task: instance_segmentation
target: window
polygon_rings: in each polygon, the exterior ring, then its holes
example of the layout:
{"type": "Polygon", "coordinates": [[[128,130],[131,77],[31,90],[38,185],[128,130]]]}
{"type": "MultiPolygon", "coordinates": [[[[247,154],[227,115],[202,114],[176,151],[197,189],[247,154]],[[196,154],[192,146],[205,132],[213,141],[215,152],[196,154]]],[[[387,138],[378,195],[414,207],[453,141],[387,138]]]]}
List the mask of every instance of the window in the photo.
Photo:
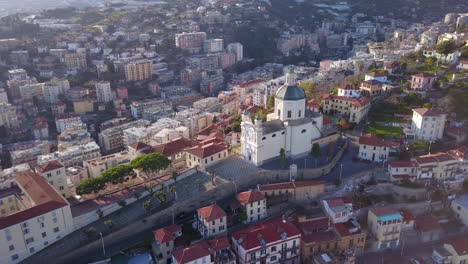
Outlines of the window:
{"type": "Polygon", "coordinates": [[[43,231],[42,236],[44,238],[47,236],[45,231],[44,233],[43,231]]]}
{"type": "Polygon", "coordinates": [[[47,173],[47,177],[49,178],[53,176],[52,175],[51,173],[47,173]]]}
{"type": "Polygon", "coordinates": [[[223,218],[220,218],[220,222],[222,223],[223,222],[223,218]]]}
{"type": "Polygon", "coordinates": [[[257,259],[256,258],[256,254],[255,253],[251,253],[250,255],[250,259],[253,260],[257,259]]]}
{"type": "Polygon", "coordinates": [[[303,129],[301,132],[302,134],[306,132],[306,129],[303,129]]]}
{"type": "Polygon", "coordinates": [[[271,248],[271,252],[275,252],[276,250],[276,246],[272,246],[271,248]]]}
{"type": "Polygon", "coordinates": [[[12,255],[11,258],[13,261],[18,259],[20,257],[16,254],[14,255],[12,255]]]}
{"type": "Polygon", "coordinates": [[[276,137],[276,134],[273,134],[272,137],[276,137]]]}
{"type": "Polygon", "coordinates": [[[59,227],[56,227],[52,230],[56,233],[59,232],[59,227]]]}
{"type": "Polygon", "coordinates": [[[291,118],[292,114],[291,111],[288,111],[287,113],[287,117],[290,118],[291,118]]]}
{"type": "Polygon", "coordinates": [[[301,110],[299,110],[298,115],[298,117],[301,117],[301,110]]]}
{"type": "Polygon", "coordinates": [[[281,112],[278,108],[278,112],[277,110],[278,113],[278,116],[281,116],[281,112]]]}
{"type": "Polygon", "coordinates": [[[45,246],[49,245],[48,244],[48,241],[46,241],[42,244],[45,246]]]}
{"type": "Polygon", "coordinates": [[[59,189],[60,190],[64,190],[64,186],[60,186],[59,189]]]}
{"type": "Polygon", "coordinates": [[[13,251],[15,249],[14,245],[9,245],[9,251],[13,251]]]}
{"type": "Polygon", "coordinates": [[[263,255],[267,254],[266,253],[266,249],[261,249],[261,250],[260,254],[263,255]]]}
{"type": "Polygon", "coordinates": [[[272,256],[271,258],[271,262],[273,262],[277,260],[277,256],[272,256]]]}
{"type": "Polygon", "coordinates": [[[35,251],[34,247],[32,247],[29,249],[30,253],[34,253],[35,251]]]}
{"type": "Polygon", "coordinates": [[[266,137],[262,137],[262,140],[266,140],[266,137]]]}
{"type": "Polygon", "coordinates": [[[215,221],[212,221],[212,225],[215,225],[215,221]]]}
{"type": "Polygon", "coordinates": [[[27,239],[26,240],[26,244],[30,244],[30,243],[34,242],[34,238],[29,238],[27,239]]]}
{"type": "Polygon", "coordinates": [[[284,131],[280,134],[284,135],[285,133],[285,131],[284,131]]]}

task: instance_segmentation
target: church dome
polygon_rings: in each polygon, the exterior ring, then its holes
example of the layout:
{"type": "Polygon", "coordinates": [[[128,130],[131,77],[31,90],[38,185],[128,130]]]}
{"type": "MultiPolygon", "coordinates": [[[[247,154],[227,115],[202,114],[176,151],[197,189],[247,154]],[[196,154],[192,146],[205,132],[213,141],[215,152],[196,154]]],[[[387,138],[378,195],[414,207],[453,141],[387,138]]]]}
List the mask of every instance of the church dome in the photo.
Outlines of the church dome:
{"type": "Polygon", "coordinates": [[[276,97],[277,99],[288,100],[299,100],[306,99],[306,96],[304,90],[296,84],[295,76],[294,71],[292,68],[286,75],[286,82],[284,85],[280,87],[276,93],[276,97]]]}

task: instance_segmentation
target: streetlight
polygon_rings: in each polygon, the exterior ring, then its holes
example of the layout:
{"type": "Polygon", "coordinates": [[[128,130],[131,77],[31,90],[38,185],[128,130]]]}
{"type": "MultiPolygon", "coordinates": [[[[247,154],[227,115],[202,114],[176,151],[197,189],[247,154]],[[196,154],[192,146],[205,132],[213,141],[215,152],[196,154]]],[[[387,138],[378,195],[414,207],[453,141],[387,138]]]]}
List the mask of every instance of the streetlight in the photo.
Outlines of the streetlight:
{"type": "Polygon", "coordinates": [[[430,139],[429,144],[428,154],[431,154],[431,147],[432,143],[433,143],[435,142],[431,140],[430,139]]]}
{"type": "Polygon", "coordinates": [[[102,246],[104,258],[106,255],[105,246],[103,237],[102,232],[99,232],[101,239],[102,246]]]}
{"type": "Polygon", "coordinates": [[[341,182],[342,179],[342,173],[343,163],[340,163],[340,173],[339,178],[341,182]]]}

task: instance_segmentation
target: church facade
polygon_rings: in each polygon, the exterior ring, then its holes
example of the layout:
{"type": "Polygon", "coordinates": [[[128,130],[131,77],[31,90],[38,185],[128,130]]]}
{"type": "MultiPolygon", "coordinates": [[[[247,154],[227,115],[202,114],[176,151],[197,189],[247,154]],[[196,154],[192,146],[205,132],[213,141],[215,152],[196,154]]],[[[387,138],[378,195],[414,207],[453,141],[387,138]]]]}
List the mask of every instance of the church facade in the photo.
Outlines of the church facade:
{"type": "Polygon", "coordinates": [[[306,110],[306,96],[304,90],[297,85],[294,71],[290,70],[286,75],[286,83],[278,89],[275,95],[275,103],[274,112],[267,116],[267,121],[263,122],[261,117],[256,117],[253,122],[247,111],[242,115],[241,132],[242,154],[244,159],[258,166],[279,157],[281,149],[284,150],[286,157],[296,158],[310,153],[312,146],[312,141],[322,137],[323,116],[318,113],[306,110]]]}

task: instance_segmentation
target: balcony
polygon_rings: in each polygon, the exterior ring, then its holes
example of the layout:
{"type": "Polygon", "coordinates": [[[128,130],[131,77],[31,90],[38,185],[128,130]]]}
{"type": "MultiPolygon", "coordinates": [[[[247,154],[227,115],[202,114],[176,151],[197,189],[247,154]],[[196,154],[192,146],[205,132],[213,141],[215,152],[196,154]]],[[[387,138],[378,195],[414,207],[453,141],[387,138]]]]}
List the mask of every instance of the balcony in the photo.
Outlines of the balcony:
{"type": "Polygon", "coordinates": [[[382,235],[386,236],[391,235],[400,234],[401,231],[399,230],[392,230],[390,231],[382,232],[382,235]]]}

